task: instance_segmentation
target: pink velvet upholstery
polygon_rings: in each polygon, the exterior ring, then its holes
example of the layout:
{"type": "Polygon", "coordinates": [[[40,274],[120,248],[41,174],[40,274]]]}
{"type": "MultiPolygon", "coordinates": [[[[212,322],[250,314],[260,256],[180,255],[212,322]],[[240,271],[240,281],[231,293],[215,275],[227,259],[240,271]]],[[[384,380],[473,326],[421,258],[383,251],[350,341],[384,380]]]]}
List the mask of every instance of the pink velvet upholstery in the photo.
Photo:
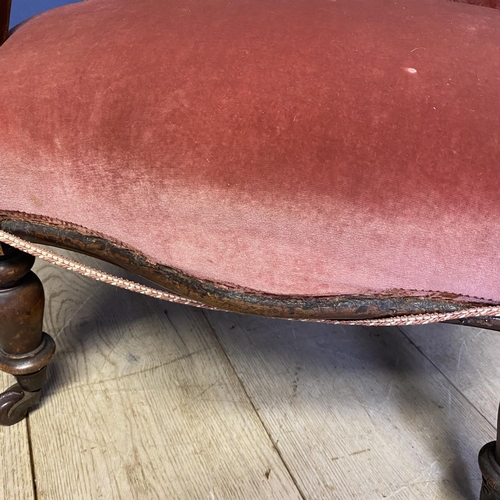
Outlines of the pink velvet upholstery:
{"type": "Polygon", "coordinates": [[[152,261],[176,268],[199,278],[270,293],[293,295],[365,294],[397,290],[401,293],[438,291],[500,301],[500,10],[437,0],[89,0],[40,15],[20,27],[0,49],[0,213],[26,212],[81,225],[146,254],[152,261]]]}

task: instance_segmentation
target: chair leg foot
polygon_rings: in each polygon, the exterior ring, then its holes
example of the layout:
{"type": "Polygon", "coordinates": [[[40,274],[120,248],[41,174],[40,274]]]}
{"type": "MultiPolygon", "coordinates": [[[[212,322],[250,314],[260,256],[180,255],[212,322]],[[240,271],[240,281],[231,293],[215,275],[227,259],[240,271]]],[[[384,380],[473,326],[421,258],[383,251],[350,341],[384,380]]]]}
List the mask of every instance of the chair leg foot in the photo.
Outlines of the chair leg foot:
{"type": "Polygon", "coordinates": [[[479,465],[482,475],[483,480],[481,489],[480,500],[500,500],[500,409],[499,407],[497,423],[497,440],[486,444],[481,450],[479,454],[479,465]]]}
{"type": "Polygon", "coordinates": [[[495,456],[496,442],[494,441],[484,445],[479,454],[479,465],[483,479],[480,496],[480,500],[500,500],[500,466],[495,456]]]}
{"type": "Polygon", "coordinates": [[[0,369],[15,376],[18,382],[0,395],[0,425],[12,425],[22,420],[30,407],[40,400],[41,389],[46,377],[46,367],[55,352],[55,344],[52,338],[42,331],[44,300],[43,286],[37,276],[30,270],[34,262],[34,258],[7,245],[0,243],[0,369]]]}

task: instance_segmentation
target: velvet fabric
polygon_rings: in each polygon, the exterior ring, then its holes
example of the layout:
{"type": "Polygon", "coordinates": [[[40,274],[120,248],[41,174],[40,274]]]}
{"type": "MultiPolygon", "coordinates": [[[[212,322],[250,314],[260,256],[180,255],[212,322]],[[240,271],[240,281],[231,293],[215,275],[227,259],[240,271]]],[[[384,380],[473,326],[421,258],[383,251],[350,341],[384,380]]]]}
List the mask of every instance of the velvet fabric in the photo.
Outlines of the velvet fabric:
{"type": "Polygon", "coordinates": [[[438,0],[89,0],[39,15],[17,29],[0,49],[0,211],[41,215],[83,226],[145,254],[151,260],[221,284],[282,295],[316,295],[444,292],[500,302],[500,10],[438,0]]]}

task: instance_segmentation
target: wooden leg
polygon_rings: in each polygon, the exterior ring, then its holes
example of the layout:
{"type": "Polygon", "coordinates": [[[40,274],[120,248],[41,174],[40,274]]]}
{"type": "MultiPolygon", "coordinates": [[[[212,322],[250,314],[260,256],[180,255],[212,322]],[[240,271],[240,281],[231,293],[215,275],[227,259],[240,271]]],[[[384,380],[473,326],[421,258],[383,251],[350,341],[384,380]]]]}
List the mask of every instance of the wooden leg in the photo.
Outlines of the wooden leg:
{"type": "Polygon", "coordinates": [[[38,402],[40,398],[41,388],[45,380],[46,368],[55,351],[55,343],[50,336],[42,332],[44,301],[43,287],[37,276],[30,270],[35,259],[31,256],[0,243],[0,369],[15,376],[18,382],[0,395],[0,425],[13,425],[25,417],[29,407],[38,402]]]}
{"type": "MultiPolygon", "coordinates": [[[[482,475],[483,480],[480,495],[480,500],[500,500],[500,409],[499,407],[497,421],[497,440],[487,444],[479,451],[479,465],[482,475]]],[[[478,318],[470,318],[449,322],[463,325],[500,331],[500,317],[482,317],[478,318]]]]}
{"type": "Polygon", "coordinates": [[[479,454],[479,466],[482,474],[483,480],[480,497],[480,500],[500,500],[500,407],[499,409],[497,423],[497,442],[494,441],[487,444],[482,448],[479,454]]]}
{"type": "Polygon", "coordinates": [[[490,442],[482,448],[479,454],[479,465],[483,478],[480,496],[480,500],[500,500],[500,465],[495,456],[496,442],[490,442]]]}

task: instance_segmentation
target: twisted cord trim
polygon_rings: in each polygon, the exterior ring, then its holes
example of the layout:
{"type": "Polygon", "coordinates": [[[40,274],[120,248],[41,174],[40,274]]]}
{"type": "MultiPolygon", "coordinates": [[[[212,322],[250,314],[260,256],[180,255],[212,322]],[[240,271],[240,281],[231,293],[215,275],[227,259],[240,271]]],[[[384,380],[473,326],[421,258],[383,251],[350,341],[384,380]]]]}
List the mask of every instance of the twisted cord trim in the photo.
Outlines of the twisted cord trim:
{"type": "MultiPolygon", "coordinates": [[[[211,310],[220,310],[197,301],[151,287],[139,284],[133,281],[118,277],[72,260],[4,231],[0,229],[0,242],[4,243],[52,264],[79,274],[110,285],[144,295],[171,302],[211,310]]],[[[500,316],[500,304],[491,306],[473,307],[452,312],[440,313],[441,312],[421,314],[398,316],[376,319],[354,320],[309,319],[281,318],[290,320],[338,325],[369,326],[390,326],[419,325],[456,320],[474,317],[495,316],[500,316]]]]}

